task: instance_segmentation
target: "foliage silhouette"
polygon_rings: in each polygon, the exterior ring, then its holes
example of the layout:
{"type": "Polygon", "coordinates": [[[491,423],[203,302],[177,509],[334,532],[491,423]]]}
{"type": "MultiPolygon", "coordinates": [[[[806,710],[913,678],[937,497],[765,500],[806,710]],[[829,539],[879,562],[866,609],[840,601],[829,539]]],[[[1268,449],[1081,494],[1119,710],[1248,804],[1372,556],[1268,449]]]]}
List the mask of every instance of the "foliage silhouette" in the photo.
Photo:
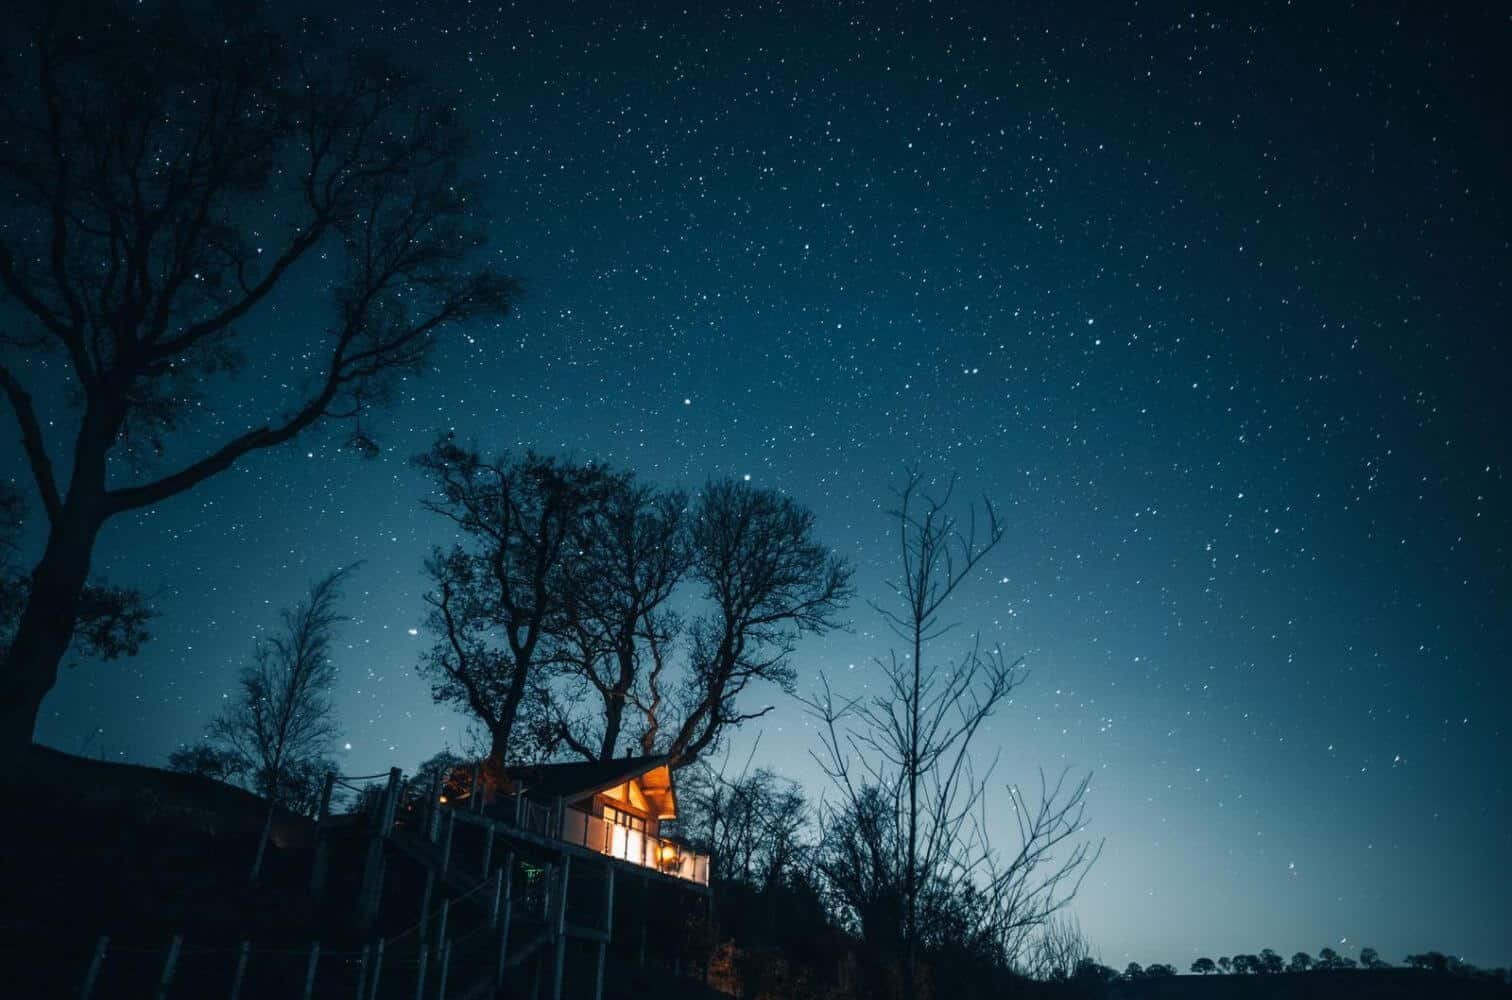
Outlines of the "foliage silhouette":
{"type": "MultiPolygon", "coordinates": [[[[89,574],[96,542],[110,519],[165,501],[327,419],[356,419],[391,397],[399,379],[419,372],[444,334],[466,322],[498,320],[514,300],[515,283],[467,260],[482,239],[461,165],[467,141],[447,98],[431,92],[412,74],[372,52],[336,52],[309,33],[283,37],[238,6],[211,5],[191,20],[171,6],[28,0],[8,17],[27,42],[7,45],[1,74],[0,185],[9,219],[0,239],[0,293],[25,321],[0,334],[7,351],[0,375],[49,529],[0,665],[0,758],[19,758],[29,745],[39,709],[81,624],[107,610],[90,601],[89,574]],[[177,430],[216,429],[215,392],[228,374],[249,368],[257,356],[266,372],[296,371],[285,406],[167,472],[121,483],[161,459],[177,430]],[[56,457],[44,428],[69,423],[40,406],[28,383],[51,354],[65,358],[66,398],[78,407],[71,451],[56,457]],[[282,355],[252,326],[297,279],[326,288],[324,314],[305,306],[282,355]]],[[[117,592],[109,607],[131,608],[130,592],[117,592]]]]}

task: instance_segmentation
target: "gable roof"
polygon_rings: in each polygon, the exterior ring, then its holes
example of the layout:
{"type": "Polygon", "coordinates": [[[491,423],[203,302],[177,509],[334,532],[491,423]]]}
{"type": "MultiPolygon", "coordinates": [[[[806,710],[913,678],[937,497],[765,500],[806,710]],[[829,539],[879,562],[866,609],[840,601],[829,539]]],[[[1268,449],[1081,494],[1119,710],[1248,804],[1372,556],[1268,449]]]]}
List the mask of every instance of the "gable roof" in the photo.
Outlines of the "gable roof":
{"type": "Polygon", "coordinates": [[[606,760],[530,765],[509,768],[508,777],[519,783],[524,794],[532,797],[576,801],[623,784],[634,778],[640,778],[649,798],[654,791],[666,795],[667,805],[662,811],[675,813],[668,755],[646,755],[606,760]]]}

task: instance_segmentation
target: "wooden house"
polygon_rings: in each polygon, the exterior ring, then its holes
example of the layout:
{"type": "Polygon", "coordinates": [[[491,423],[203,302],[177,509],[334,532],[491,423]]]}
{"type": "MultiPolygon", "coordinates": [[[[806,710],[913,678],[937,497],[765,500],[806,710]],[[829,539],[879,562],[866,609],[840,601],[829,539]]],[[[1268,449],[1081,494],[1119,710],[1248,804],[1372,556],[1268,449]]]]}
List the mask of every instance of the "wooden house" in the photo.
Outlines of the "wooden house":
{"type": "Polygon", "coordinates": [[[662,834],[662,824],[677,817],[676,791],[668,756],[651,755],[599,761],[547,764],[510,768],[508,775],[510,790],[538,811],[539,821],[525,825],[542,825],[556,838],[663,874],[708,885],[709,858],[662,834]]]}

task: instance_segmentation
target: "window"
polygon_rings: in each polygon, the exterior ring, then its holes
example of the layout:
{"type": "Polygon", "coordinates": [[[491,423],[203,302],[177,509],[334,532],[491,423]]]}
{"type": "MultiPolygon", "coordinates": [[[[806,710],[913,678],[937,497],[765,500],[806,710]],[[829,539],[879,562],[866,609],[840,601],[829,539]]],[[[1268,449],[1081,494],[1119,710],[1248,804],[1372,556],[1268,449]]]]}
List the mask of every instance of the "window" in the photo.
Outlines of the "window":
{"type": "Polygon", "coordinates": [[[604,822],[621,826],[644,833],[646,829],[646,821],[642,818],[607,805],[604,808],[604,822]]]}

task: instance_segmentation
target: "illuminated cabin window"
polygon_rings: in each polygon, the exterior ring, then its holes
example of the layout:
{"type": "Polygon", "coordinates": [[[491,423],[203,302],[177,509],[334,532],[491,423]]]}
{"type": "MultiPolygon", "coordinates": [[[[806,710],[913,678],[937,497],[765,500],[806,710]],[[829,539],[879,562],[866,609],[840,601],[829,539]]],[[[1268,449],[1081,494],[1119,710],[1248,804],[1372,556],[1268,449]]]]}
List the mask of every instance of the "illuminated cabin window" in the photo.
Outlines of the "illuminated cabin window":
{"type": "Polygon", "coordinates": [[[645,833],[646,827],[646,821],[642,818],[607,805],[604,808],[604,822],[624,827],[645,833]]]}

